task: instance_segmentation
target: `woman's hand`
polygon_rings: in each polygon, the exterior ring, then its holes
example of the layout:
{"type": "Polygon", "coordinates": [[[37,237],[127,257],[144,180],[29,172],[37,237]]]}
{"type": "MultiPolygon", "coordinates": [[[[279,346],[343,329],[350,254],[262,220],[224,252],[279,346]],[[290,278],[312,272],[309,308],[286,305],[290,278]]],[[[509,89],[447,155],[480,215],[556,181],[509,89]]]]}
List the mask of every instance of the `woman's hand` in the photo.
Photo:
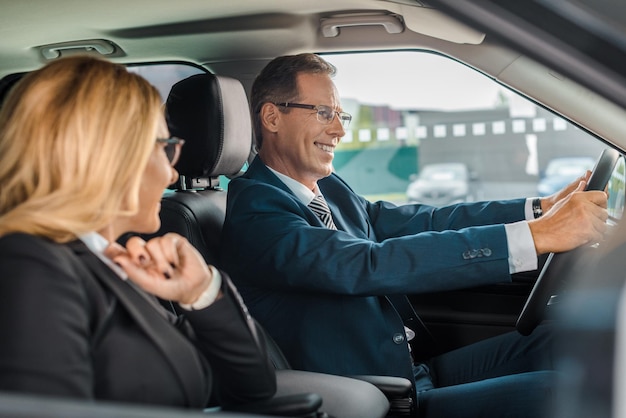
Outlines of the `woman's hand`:
{"type": "Polygon", "coordinates": [[[146,291],[162,299],[175,301],[184,304],[194,304],[207,288],[213,279],[212,272],[196,249],[182,236],[173,233],[169,233],[163,236],[151,239],[147,242],[138,237],[133,237],[128,240],[125,248],[117,244],[112,244],[105,250],[105,255],[121,267],[132,281],[146,291]]]}

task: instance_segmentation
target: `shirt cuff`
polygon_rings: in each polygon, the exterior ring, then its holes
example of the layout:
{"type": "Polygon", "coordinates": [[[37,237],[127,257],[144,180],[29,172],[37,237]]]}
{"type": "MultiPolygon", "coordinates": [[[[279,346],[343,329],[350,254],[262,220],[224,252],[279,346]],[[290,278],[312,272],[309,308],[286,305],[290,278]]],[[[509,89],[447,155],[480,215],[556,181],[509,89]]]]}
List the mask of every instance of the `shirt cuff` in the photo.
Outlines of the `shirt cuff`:
{"type": "MultiPolygon", "coordinates": [[[[536,251],[533,239],[527,221],[518,222],[504,225],[505,228],[509,255],[508,259],[509,263],[509,270],[511,274],[527,271],[531,271],[538,268],[538,263],[536,251]]],[[[531,217],[533,216],[531,210],[531,217]]]]}
{"type": "Polygon", "coordinates": [[[185,304],[179,303],[179,306],[184,309],[189,311],[196,310],[200,310],[205,308],[209,306],[214,302],[218,295],[221,288],[222,280],[221,273],[213,266],[209,264],[209,268],[212,274],[212,278],[211,282],[207,288],[200,296],[196,301],[191,304],[185,304]]]}
{"type": "Polygon", "coordinates": [[[525,218],[527,220],[531,220],[535,219],[535,216],[533,210],[533,202],[536,198],[537,197],[532,197],[526,199],[524,210],[525,218]]]}

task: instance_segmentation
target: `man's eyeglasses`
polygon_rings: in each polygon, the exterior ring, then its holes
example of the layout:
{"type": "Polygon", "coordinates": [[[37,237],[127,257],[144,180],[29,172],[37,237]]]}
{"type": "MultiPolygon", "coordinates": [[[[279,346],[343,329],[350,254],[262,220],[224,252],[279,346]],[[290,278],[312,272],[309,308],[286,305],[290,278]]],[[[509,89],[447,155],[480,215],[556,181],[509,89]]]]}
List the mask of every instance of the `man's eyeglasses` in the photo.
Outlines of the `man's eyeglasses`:
{"type": "Polygon", "coordinates": [[[341,124],[343,128],[348,128],[351,121],[352,117],[349,113],[336,111],[329,106],[321,105],[315,105],[296,103],[290,103],[286,102],[284,103],[273,103],[277,106],[286,107],[290,107],[314,110],[316,111],[318,121],[323,124],[329,124],[333,122],[335,115],[337,115],[341,124]]]}
{"type": "Polygon", "coordinates": [[[157,138],[156,141],[158,143],[162,143],[166,144],[164,148],[165,153],[171,165],[174,166],[177,162],[180,156],[181,150],[185,142],[184,140],[176,137],[172,137],[168,138],[157,138]]]}

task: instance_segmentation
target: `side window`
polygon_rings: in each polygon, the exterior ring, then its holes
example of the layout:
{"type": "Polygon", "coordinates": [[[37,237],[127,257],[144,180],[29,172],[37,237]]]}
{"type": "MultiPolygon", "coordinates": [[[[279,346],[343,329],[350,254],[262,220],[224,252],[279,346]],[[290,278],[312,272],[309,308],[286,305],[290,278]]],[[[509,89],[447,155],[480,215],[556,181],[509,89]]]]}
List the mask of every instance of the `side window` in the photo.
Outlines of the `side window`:
{"type": "Polygon", "coordinates": [[[335,170],[360,194],[373,201],[382,199],[397,203],[418,202],[438,206],[465,201],[503,199],[551,194],[594,165],[604,146],[600,141],[568,122],[460,63],[440,55],[415,51],[325,55],[326,59],[337,67],[335,79],[344,110],[353,115],[353,120],[335,153],[335,170]]]}
{"type": "MultiPolygon", "coordinates": [[[[172,86],[179,81],[193,75],[205,72],[204,70],[189,64],[179,63],[169,63],[165,64],[141,64],[143,65],[129,64],[127,67],[129,71],[137,73],[145,78],[159,90],[162,99],[164,102],[172,86]]],[[[8,76],[0,80],[0,105],[10,89],[25,73],[16,73],[8,76]]]]}
{"type": "Polygon", "coordinates": [[[129,65],[128,70],[136,73],[145,78],[158,89],[161,94],[163,101],[165,101],[171,88],[175,83],[188,77],[197,74],[204,73],[205,71],[197,67],[188,64],[176,63],[169,63],[165,64],[156,64],[134,65],[129,65]]]}

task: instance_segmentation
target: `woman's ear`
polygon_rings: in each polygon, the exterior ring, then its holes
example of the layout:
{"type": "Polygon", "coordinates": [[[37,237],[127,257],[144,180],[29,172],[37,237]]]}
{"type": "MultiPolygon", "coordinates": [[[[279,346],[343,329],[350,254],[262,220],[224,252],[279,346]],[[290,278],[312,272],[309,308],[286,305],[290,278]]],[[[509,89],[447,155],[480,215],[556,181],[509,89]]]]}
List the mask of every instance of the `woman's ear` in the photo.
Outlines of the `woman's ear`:
{"type": "Polygon", "coordinates": [[[272,133],[277,133],[279,124],[280,123],[281,115],[276,105],[272,103],[267,102],[261,107],[260,114],[262,125],[265,129],[272,133]]]}

